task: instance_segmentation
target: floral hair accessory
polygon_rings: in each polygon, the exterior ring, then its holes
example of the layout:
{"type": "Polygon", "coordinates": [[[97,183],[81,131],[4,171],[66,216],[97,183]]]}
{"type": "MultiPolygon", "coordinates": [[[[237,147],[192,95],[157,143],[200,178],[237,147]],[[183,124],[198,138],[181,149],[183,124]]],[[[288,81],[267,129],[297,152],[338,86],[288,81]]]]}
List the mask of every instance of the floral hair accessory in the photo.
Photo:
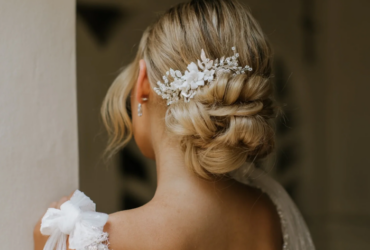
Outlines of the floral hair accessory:
{"type": "Polygon", "coordinates": [[[167,106],[184,98],[184,102],[189,102],[191,98],[193,98],[199,88],[207,83],[211,83],[219,72],[234,72],[233,76],[246,73],[246,71],[252,71],[251,66],[240,67],[238,60],[239,55],[236,51],[236,47],[231,47],[235,54],[231,57],[223,57],[214,61],[207,58],[203,49],[201,52],[201,62],[198,58],[198,65],[192,61],[188,66],[184,74],[183,74],[178,70],[169,69],[163,77],[164,84],[160,81],[157,83],[159,87],[154,87],[155,92],[164,99],[167,99],[167,106]],[[174,79],[171,83],[168,78],[170,76],[174,79]]]}

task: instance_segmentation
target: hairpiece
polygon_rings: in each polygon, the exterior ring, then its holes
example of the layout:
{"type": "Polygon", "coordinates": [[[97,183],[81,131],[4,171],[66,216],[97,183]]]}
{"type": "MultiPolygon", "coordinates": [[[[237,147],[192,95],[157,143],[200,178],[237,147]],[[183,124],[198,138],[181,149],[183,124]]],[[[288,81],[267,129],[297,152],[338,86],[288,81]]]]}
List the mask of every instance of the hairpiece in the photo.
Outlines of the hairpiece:
{"type": "Polygon", "coordinates": [[[178,70],[169,69],[163,77],[164,84],[160,81],[157,83],[159,87],[154,87],[155,92],[164,99],[167,99],[167,105],[180,100],[182,98],[185,102],[189,102],[191,98],[193,98],[199,88],[207,83],[210,83],[214,80],[215,76],[221,72],[234,72],[233,76],[246,73],[246,71],[252,71],[251,66],[240,67],[238,61],[239,53],[236,52],[236,47],[231,47],[235,54],[232,56],[227,58],[223,57],[214,61],[207,58],[203,49],[201,52],[201,62],[198,58],[198,65],[192,61],[188,66],[184,74],[183,74],[178,70]],[[171,83],[168,78],[170,76],[174,79],[171,83]]]}

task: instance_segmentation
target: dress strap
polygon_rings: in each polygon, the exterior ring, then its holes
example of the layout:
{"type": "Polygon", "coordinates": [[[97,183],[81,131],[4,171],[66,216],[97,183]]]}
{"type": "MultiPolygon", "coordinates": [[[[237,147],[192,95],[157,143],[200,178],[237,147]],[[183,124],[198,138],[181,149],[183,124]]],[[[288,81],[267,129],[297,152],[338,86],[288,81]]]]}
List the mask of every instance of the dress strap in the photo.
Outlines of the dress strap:
{"type": "Polygon", "coordinates": [[[108,250],[108,233],[102,231],[108,219],[108,215],[104,213],[99,213],[95,211],[96,207],[95,203],[81,191],[76,190],[70,200],[61,205],[60,209],[50,208],[47,211],[42,220],[40,231],[44,235],[48,235],[49,239],[45,245],[44,250],[67,250],[66,239],[69,234],[69,248],[79,250],[108,250]]]}

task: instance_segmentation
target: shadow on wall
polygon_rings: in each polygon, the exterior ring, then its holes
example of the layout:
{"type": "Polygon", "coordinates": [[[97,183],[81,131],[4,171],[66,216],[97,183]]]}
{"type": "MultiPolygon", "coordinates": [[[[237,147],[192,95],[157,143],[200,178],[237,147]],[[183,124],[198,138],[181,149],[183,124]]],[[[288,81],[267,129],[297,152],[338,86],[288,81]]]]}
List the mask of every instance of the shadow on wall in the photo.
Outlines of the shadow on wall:
{"type": "MultiPolygon", "coordinates": [[[[308,223],[318,249],[370,249],[370,194],[369,169],[370,161],[367,155],[370,121],[368,114],[368,95],[370,88],[367,66],[370,58],[368,46],[370,38],[365,32],[370,17],[365,12],[370,3],[358,0],[347,2],[303,0],[294,2],[265,0],[261,1],[249,0],[248,5],[270,40],[274,50],[274,77],[272,81],[276,88],[276,99],[282,105],[284,112],[277,121],[277,151],[260,164],[280,181],[296,201],[308,223]]],[[[155,163],[144,158],[133,141],[107,165],[101,158],[106,142],[105,132],[99,116],[100,106],[108,88],[123,66],[132,60],[143,31],[158,13],[181,1],[161,0],[156,1],[146,0],[127,1],[115,0],[78,0],[77,13],[77,58],[80,170],[80,188],[97,203],[98,210],[109,213],[142,205],[153,197],[156,184],[155,163]]]]}

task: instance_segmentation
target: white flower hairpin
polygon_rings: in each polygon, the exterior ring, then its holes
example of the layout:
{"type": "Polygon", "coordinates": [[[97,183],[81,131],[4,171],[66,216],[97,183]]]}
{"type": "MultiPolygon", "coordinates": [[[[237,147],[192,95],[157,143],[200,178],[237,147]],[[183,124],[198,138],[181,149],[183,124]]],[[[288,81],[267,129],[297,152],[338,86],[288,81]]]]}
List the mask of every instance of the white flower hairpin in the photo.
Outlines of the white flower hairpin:
{"type": "Polygon", "coordinates": [[[231,47],[235,54],[232,56],[227,58],[223,57],[214,61],[207,58],[203,49],[201,52],[201,62],[198,58],[198,65],[192,61],[188,66],[184,74],[183,74],[178,70],[169,69],[163,77],[164,84],[160,81],[157,83],[159,87],[154,87],[155,92],[164,99],[167,99],[167,105],[180,100],[180,99],[184,99],[185,102],[189,102],[197,92],[199,88],[207,83],[211,83],[219,72],[234,72],[234,76],[239,74],[243,74],[247,71],[252,71],[251,66],[240,67],[238,60],[239,55],[236,51],[236,47],[231,47]],[[168,78],[170,76],[174,79],[171,83],[168,78]]]}

